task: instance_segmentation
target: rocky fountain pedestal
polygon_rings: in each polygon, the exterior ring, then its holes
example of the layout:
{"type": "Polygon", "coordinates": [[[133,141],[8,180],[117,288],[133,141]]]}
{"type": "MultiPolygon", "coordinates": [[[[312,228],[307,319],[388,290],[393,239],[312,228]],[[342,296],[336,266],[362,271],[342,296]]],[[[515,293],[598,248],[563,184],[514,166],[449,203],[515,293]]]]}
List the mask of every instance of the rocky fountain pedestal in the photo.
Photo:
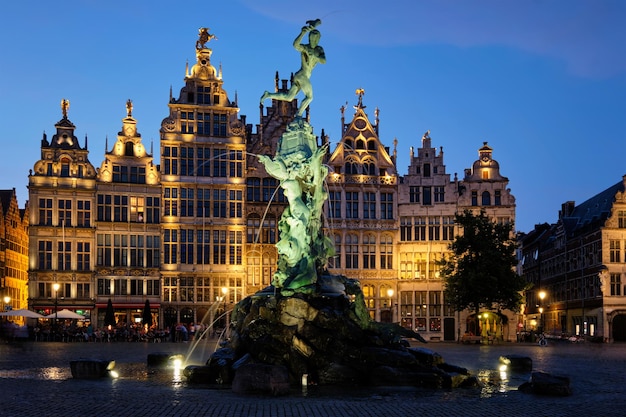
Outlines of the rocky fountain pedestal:
{"type": "Polygon", "coordinates": [[[204,367],[192,367],[185,371],[189,379],[207,384],[228,385],[237,393],[263,393],[281,396],[302,385],[380,386],[398,385],[437,388],[447,388],[476,385],[476,380],[465,369],[446,364],[440,355],[426,348],[408,348],[401,342],[404,337],[424,341],[418,334],[394,324],[386,324],[372,321],[367,313],[358,281],[339,276],[320,276],[317,282],[318,291],[308,294],[299,293],[285,297],[271,287],[241,301],[233,311],[230,331],[231,337],[224,347],[215,352],[204,367]]]}

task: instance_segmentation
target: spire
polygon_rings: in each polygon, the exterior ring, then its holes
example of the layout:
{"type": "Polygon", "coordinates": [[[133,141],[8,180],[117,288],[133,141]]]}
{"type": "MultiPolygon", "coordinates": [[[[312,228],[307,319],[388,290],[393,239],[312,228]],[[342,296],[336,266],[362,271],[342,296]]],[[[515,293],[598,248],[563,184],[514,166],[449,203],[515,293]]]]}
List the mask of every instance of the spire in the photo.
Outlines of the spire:
{"type": "Polygon", "coordinates": [[[153,142],[154,142],[152,138],[151,141],[150,154],[153,155],[153,142]]]}
{"type": "Polygon", "coordinates": [[[278,92],[279,90],[279,75],[278,71],[276,71],[275,76],[275,92],[278,92]]]}
{"type": "Polygon", "coordinates": [[[172,86],[170,84],[169,95],[169,102],[172,102],[173,96],[172,90],[172,86]]]}
{"type": "Polygon", "coordinates": [[[235,90],[235,106],[238,107],[238,92],[239,91],[235,90]]]}
{"type": "Polygon", "coordinates": [[[88,148],[88,137],[86,133],[85,135],[85,150],[89,149],[88,148]]]}
{"type": "Polygon", "coordinates": [[[222,79],[222,64],[220,61],[218,72],[218,79],[222,79]]]}
{"type": "Polygon", "coordinates": [[[105,137],[105,153],[108,152],[108,133],[105,137]]]}
{"type": "Polygon", "coordinates": [[[186,63],[185,72],[185,77],[189,77],[190,73],[189,75],[189,64],[187,59],[186,63]]]}

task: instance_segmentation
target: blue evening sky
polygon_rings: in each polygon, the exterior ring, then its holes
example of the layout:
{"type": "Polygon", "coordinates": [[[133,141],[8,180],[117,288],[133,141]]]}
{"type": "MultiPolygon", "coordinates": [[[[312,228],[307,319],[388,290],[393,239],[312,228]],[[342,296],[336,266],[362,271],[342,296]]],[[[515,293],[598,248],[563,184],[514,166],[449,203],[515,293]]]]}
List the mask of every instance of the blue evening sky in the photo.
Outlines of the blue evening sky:
{"type": "Polygon", "coordinates": [[[3,117],[3,157],[0,163],[0,189],[16,188],[21,208],[28,198],[27,173],[40,157],[40,140],[44,131],[51,137],[55,123],[61,119],[60,99],[70,99],[69,117],[83,146],[88,135],[91,162],[98,168],[104,157],[106,136],[111,147],[126,115],[125,100],[132,99],[140,133],[148,150],[152,141],[158,159],[160,122],[167,116],[170,85],[176,98],[183,83],[186,62],[194,64],[198,28],[207,26],[218,39],[210,42],[213,66],[222,66],[224,85],[232,101],[237,93],[240,111],[252,125],[259,123],[259,98],[265,89],[273,90],[275,71],[284,79],[300,67],[299,56],[291,44],[307,19],[322,18],[321,40],[328,62],[317,67],[312,76],[315,98],[311,106],[311,122],[318,136],[323,128],[334,144],[340,139],[340,106],[348,104],[347,118],[352,116],[356,88],[365,89],[364,103],[372,121],[376,107],[380,109],[380,134],[383,144],[392,148],[395,137],[398,141],[398,171],[406,175],[411,145],[418,148],[423,133],[430,129],[433,146],[444,148],[447,173],[461,177],[465,168],[471,167],[483,142],[488,141],[517,201],[517,230],[529,232],[535,224],[556,221],[561,204],[571,199],[579,203],[621,180],[626,171],[626,2],[618,0],[319,0],[304,2],[285,0],[164,1],[158,0],[69,0],[61,1],[13,1],[3,5],[0,27],[0,113],[3,117]]]}

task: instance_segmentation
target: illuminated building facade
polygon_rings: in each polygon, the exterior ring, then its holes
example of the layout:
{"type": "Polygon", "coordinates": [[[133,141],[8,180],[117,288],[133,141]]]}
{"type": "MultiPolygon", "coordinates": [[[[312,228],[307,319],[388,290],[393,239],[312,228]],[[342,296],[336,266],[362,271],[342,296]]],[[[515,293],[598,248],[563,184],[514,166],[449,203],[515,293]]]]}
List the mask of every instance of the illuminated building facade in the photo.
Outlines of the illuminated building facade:
{"type": "Polygon", "coordinates": [[[96,228],[92,218],[96,200],[96,170],[89,160],[89,154],[86,136],[83,148],[74,134],[75,126],[68,118],[69,100],[61,101],[62,118],[55,126],[56,132],[49,142],[45,133],[41,141],[41,159],[37,161],[29,175],[29,256],[28,275],[29,307],[43,314],[51,314],[56,309],[68,308],[90,317],[94,306],[93,255],[96,228]]]}
{"type": "Polygon", "coordinates": [[[576,336],[601,341],[626,341],[626,175],[622,180],[597,194],[579,205],[570,200],[562,205],[557,223],[536,225],[533,230],[521,236],[521,273],[533,287],[526,293],[525,329],[533,331],[542,327],[547,334],[558,336],[576,336]]]}
{"type": "Polygon", "coordinates": [[[334,243],[336,253],[329,263],[329,271],[334,274],[340,274],[360,280],[366,304],[373,319],[386,322],[396,321],[393,307],[396,294],[397,273],[394,247],[397,240],[397,224],[398,178],[395,161],[380,141],[378,131],[378,109],[375,110],[375,120],[372,124],[363,105],[364,90],[358,89],[358,99],[352,119],[346,124],[345,119],[346,108],[342,106],[342,135],[335,149],[331,151],[327,164],[329,168],[325,226],[328,235],[334,243]]]}
{"type": "Polygon", "coordinates": [[[196,47],[196,63],[186,71],[183,86],[177,99],[170,94],[169,115],[161,122],[160,139],[162,200],[161,224],[162,228],[162,263],[161,267],[163,315],[164,325],[168,327],[178,322],[193,323],[202,321],[208,313],[215,314],[230,308],[245,295],[246,272],[244,262],[244,247],[246,232],[244,205],[246,192],[245,169],[246,162],[245,121],[240,118],[236,100],[231,101],[223,87],[222,73],[211,64],[212,50],[205,45],[214,37],[202,29],[196,47]]]}
{"type": "MultiPolygon", "coordinates": [[[[28,291],[27,287],[28,253],[28,205],[23,209],[19,209],[15,189],[9,190],[0,190],[0,302],[4,311],[9,308],[16,309],[23,309],[27,308],[28,291]]],[[[15,316],[14,321],[19,321],[21,318],[15,316]]]]}
{"type": "Polygon", "coordinates": [[[117,323],[135,324],[141,322],[143,310],[147,300],[153,313],[153,324],[160,326],[158,314],[161,301],[160,256],[161,244],[160,216],[161,208],[161,195],[160,174],[151,153],[146,152],[132,114],[133,104],[128,99],[126,106],[127,115],[122,120],[122,127],[111,150],[105,144],[105,156],[97,174],[97,188],[94,209],[96,230],[95,240],[91,245],[95,270],[93,286],[98,323],[103,325],[108,299],[112,302],[117,323]]]}

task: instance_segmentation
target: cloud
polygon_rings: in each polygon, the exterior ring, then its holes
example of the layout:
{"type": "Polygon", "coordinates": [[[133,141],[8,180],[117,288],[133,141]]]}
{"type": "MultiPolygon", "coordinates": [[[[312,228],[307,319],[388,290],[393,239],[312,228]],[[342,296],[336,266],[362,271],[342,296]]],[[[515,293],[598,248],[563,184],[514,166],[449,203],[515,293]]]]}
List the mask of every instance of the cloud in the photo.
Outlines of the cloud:
{"type": "Polygon", "coordinates": [[[581,77],[601,78],[626,74],[626,2],[618,0],[518,0],[514,1],[490,0],[390,0],[383,2],[377,0],[345,0],[339,3],[334,0],[320,0],[293,7],[293,0],[274,0],[260,3],[255,0],[240,0],[252,9],[270,18],[299,25],[311,18],[322,18],[326,32],[352,44],[388,47],[427,44],[441,44],[461,47],[504,46],[564,62],[567,69],[571,74],[581,77]]]}

